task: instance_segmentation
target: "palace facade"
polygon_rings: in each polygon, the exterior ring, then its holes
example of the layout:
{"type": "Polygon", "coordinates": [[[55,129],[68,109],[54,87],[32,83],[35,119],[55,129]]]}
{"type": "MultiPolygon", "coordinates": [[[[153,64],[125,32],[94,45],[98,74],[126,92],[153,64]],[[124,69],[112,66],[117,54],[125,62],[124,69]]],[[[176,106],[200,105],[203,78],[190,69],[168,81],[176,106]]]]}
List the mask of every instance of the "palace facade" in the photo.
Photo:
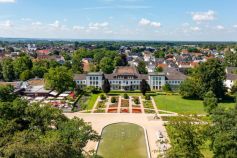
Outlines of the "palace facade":
{"type": "Polygon", "coordinates": [[[177,87],[182,81],[186,79],[186,76],[174,68],[168,68],[164,70],[165,71],[161,73],[157,73],[139,74],[139,73],[135,67],[127,66],[123,67],[117,67],[112,74],[105,74],[101,72],[96,72],[84,74],[75,74],[74,76],[74,80],[81,88],[89,86],[93,86],[96,87],[101,88],[103,83],[104,79],[108,79],[110,83],[111,87],[111,90],[120,90],[124,91],[140,90],[140,83],[143,79],[147,81],[147,82],[150,86],[151,90],[158,91],[158,90],[162,90],[162,86],[166,84],[166,83],[170,85],[172,87],[177,87]]]}

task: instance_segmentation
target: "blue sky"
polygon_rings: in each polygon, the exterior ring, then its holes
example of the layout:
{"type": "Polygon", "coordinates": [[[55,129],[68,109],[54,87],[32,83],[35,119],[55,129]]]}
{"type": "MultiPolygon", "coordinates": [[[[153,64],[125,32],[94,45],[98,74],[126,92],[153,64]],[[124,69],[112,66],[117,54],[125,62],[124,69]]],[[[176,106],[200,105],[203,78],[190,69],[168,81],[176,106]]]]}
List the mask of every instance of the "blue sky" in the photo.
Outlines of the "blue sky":
{"type": "Polygon", "coordinates": [[[237,0],[146,0],[0,0],[0,37],[7,37],[43,38],[90,39],[109,39],[132,40],[156,40],[209,41],[237,41],[237,0]]]}

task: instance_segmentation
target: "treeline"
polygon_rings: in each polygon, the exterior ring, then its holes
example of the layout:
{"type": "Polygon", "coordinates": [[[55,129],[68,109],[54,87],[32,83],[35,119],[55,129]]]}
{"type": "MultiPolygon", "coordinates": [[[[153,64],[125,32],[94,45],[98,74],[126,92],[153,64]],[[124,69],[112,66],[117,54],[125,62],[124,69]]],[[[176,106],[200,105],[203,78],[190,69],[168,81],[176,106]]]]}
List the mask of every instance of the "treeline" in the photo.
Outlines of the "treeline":
{"type": "Polygon", "coordinates": [[[59,66],[61,65],[57,62],[53,60],[40,60],[33,62],[32,61],[32,60],[28,55],[24,54],[20,55],[20,56],[13,60],[12,58],[8,58],[8,57],[3,59],[0,64],[0,78],[5,81],[10,82],[16,80],[20,80],[24,81],[29,79],[32,78],[37,77],[41,78],[43,77],[45,73],[47,73],[50,68],[59,66]]]}

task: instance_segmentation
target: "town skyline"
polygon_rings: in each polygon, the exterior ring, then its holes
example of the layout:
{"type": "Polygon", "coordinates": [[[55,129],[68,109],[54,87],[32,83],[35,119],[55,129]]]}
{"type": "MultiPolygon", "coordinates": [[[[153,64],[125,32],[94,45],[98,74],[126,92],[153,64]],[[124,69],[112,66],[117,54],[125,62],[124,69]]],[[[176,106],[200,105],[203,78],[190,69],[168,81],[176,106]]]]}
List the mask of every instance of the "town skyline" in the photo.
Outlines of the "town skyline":
{"type": "Polygon", "coordinates": [[[236,1],[231,0],[226,3],[221,0],[215,1],[215,3],[209,2],[202,0],[197,2],[173,1],[131,0],[92,0],[80,2],[73,0],[67,1],[61,0],[56,3],[43,0],[42,1],[18,0],[0,0],[0,37],[13,38],[70,39],[99,40],[115,40],[170,41],[237,41],[237,18],[233,16],[237,13],[234,7],[237,3],[236,1]]]}

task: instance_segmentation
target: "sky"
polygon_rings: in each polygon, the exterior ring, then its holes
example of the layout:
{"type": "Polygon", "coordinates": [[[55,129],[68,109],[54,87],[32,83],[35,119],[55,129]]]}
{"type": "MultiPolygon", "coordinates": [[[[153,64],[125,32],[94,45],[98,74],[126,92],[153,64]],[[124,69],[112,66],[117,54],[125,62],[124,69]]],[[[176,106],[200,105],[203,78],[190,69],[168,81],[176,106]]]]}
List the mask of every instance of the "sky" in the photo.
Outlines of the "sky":
{"type": "Polygon", "coordinates": [[[0,0],[0,37],[35,38],[77,39],[124,40],[144,40],[167,41],[237,41],[237,0],[0,0]]]}

